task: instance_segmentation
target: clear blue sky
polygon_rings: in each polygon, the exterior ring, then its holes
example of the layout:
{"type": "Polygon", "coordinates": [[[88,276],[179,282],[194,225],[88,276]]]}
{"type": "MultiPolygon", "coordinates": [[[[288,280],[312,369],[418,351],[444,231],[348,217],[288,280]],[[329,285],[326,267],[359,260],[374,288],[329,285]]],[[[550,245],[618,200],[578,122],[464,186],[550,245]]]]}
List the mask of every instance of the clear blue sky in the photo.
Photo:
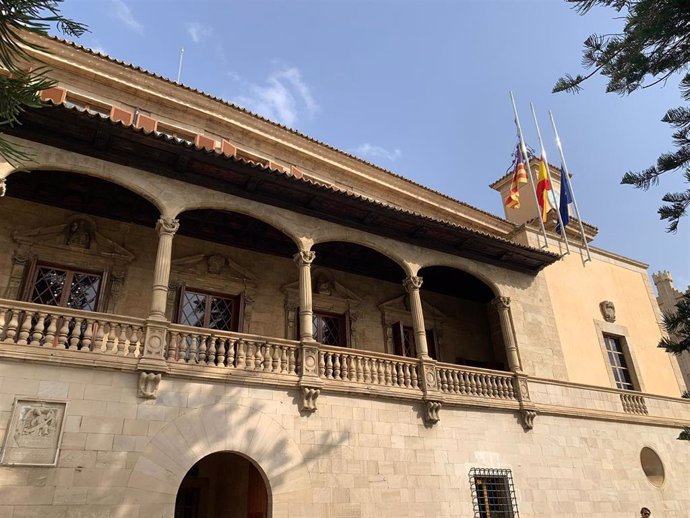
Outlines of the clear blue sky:
{"type": "Polygon", "coordinates": [[[508,90],[514,90],[529,145],[538,148],[528,103],[535,102],[551,163],[559,162],[547,120],[548,109],[555,112],[583,219],[600,229],[595,245],[650,264],[650,271],[670,270],[679,289],[690,283],[690,217],[683,219],[678,234],[667,234],[656,212],[664,192],[684,190],[679,172],[662,180],[661,185],[645,192],[618,184],[623,173],[652,165],[660,153],[672,150],[671,129],[659,121],[667,109],[682,104],[676,81],[624,97],[604,93],[604,82],[596,77],[578,95],[550,93],[559,75],[580,71],[582,41],[592,32],[616,32],[622,25],[611,9],[598,9],[582,17],[559,0],[447,1],[362,0],[280,1],[66,0],[62,9],[66,15],[87,24],[91,31],[78,42],[175,80],[180,46],[185,49],[181,82],[239,104],[419,182],[502,217],[501,197],[487,185],[505,173],[516,141],[508,90]]]}

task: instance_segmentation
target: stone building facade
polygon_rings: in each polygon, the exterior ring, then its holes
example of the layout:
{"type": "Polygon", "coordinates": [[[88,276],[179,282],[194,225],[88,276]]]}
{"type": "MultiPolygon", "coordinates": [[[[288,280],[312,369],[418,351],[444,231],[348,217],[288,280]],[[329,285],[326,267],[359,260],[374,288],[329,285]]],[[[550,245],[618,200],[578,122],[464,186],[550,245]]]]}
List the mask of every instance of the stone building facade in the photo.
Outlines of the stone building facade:
{"type": "MultiPolygon", "coordinates": [[[[662,312],[675,312],[675,306],[682,296],[682,293],[674,287],[673,279],[671,273],[667,271],[662,271],[653,274],[652,278],[657,289],[657,301],[662,312]]],[[[685,352],[676,357],[678,361],[685,385],[686,390],[690,392],[690,352],[685,352]]],[[[690,290],[690,287],[685,288],[690,290]]]]}
{"type": "Polygon", "coordinates": [[[44,39],[42,60],[50,66],[57,87],[42,93],[49,106],[27,111],[10,136],[32,153],[29,165],[0,164],[4,196],[0,201],[0,431],[4,442],[0,462],[0,516],[198,518],[329,517],[628,517],[645,504],[658,516],[687,517],[690,449],[676,438],[680,427],[690,425],[690,404],[681,398],[681,377],[676,363],[655,346],[661,336],[659,313],[645,265],[591,246],[591,261],[574,238],[568,256],[552,231],[545,249],[527,217],[519,224],[464,204],[217,99],[60,40],[44,39]]]}

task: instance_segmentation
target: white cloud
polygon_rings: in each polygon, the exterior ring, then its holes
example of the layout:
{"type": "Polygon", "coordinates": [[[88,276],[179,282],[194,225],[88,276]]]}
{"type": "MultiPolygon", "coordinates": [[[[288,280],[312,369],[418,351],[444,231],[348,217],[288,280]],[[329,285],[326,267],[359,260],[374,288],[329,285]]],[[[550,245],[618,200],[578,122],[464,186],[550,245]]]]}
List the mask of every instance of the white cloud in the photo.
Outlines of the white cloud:
{"type": "Polygon", "coordinates": [[[286,125],[293,125],[299,118],[303,110],[312,117],[320,108],[315,100],[308,85],[303,81],[300,71],[295,67],[280,68],[268,77],[264,86],[250,83],[246,84],[247,93],[236,98],[236,102],[250,110],[271,119],[276,120],[286,125]]]}
{"type": "Polygon", "coordinates": [[[186,29],[188,34],[194,43],[200,43],[201,41],[210,37],[213,35],[213,30],[211,27],[204,25],[199,22],[191,22],[186,24],[186,29]]]}
{"type": "Polygon", "coordinates": [[[352,153],[359,156],[364,157],[380,159],[382,158],[391,161],[396,161],[402,154],[401,150],[397,148],[391,151],[380,146],[373,145],[368,143],[364,143],[352,150],[352,153]]]}
{"type": "Polygon", "coordinates": [[[144,25],[136,19],[128,5],[122,0],[111,0],[113,7],[111,15],[122,22],[131,30],[142,36],[144,32],[144,25]]]}

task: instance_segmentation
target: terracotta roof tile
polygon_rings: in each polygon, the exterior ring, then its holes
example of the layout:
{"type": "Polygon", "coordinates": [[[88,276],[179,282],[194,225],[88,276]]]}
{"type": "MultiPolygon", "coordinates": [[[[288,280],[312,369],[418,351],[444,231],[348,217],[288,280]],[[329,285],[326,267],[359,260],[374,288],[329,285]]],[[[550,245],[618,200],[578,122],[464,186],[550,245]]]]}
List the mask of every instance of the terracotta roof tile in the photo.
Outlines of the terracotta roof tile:
{"type": "Polygon", "coordinates": [[[134,132],[144,134],[151,138],[168,142],[178,146],[193,150],[198,153],[216,156],[232,162],[246,165],[256,170],[260,170],[275,176],[280,176],[288,178],[292,181],[313,186],[319,189],[377,206],[400,214],[404,214],[464,231],[478,236],[487,237],[506,244],[532,252],[536,251],[552,258],[559,258],[557,254],[519,243],[487,232],[481,231],[442,219],[436,218],[390,204],[329,184],[297,174],[293,174],[289,169],[272,168],[266,165],[232,155],[225,154],[220,150],[210,150],[156,131],[148,131],[133,125],[114,120],[108,116],[98,113],[93,113],[75,106],[70,106],[50,100],[46,103],[58,109],[81,114],[83,117],[106,119],[111,125],[122,127],[134,132]]]}

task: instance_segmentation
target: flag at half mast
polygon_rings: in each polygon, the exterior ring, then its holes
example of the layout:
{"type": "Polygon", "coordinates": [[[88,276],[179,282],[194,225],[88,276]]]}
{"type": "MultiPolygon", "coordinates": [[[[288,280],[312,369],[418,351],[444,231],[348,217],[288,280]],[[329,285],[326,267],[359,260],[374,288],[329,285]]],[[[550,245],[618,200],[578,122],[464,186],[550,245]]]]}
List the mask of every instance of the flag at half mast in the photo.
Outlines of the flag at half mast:
{"type": "Polygon", "coordinates": [[[547,222],[547,216],[551,207],[548,199],[549,193],[551,190],[551,184],[549,176],[548,165],[543,155],[539,162],[539,168],[536,189],[537,196],[542,222],[547,222]]]}
{"type": "MultiPolygon", "coordinates": [[[[573,201],[573,196],[570,187],[570,183],[566,175],[565,167],[561,164],[560,179],[560,198],[559,209],[564,229],[569,224],[569,206],[573,201]]],[[[563,233],[559,222],[556,227],[556,232],[560,234],[563,233]]]]}
{"type": "Polygon", "coordinates": [[[511,183],[509,194],[504,201],[506,207],[511,208],[520,208],[519,193],[520,185],[523,184],[528,183],[528,179],[520,147],[519,143],[516,148],[515,157],[515,166],[511,183]]]}

